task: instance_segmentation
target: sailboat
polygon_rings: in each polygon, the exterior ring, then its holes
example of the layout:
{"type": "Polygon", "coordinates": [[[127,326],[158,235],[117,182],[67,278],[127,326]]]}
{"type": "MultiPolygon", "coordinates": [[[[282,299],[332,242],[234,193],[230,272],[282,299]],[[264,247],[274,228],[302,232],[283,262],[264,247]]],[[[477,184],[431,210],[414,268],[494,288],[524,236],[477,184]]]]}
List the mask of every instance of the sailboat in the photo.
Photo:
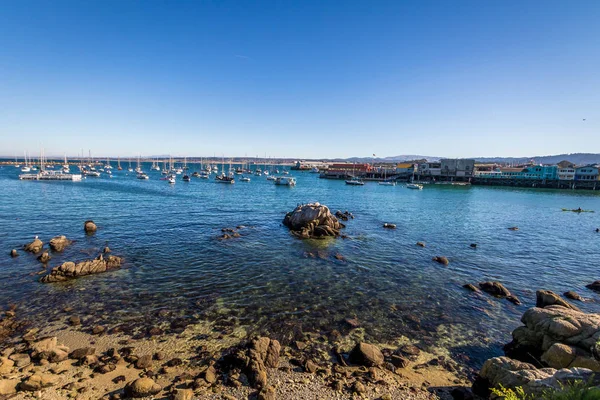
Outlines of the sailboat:
{"type": "Polygon", "coordinates": [[[182,180],[186,182],[190,182],[190,177],[188,174],[187,159],[188,158],[184,157],[184,164],[183,168],[184,174],[182,178],[182,180]]]}
{"type": "Polygon", "coordinates": [[[160,171],[160,166],[159,168],[157,160],[153,160],[153,164],[151,168],[151,169],[156,171],[160,171]]]}
{"type": "Polygon", "coordinates": [[[133,172],[133,169],[131,163],[131,159],[129,159],[129,163],[128,170],[129,172],[133,172]]]}
{"type": "Polygon", "coordinates": [[[364,185],[364,183],[362,180],[358,179],[354,176],[355,174],[355,166],[353,162],[353,173],[350,180],[346,180],[345,182],[347,185],[360,186],[364,185]]]}
{"type": "Polygon", "coordinates": [[[225,174],[224,163],[224,156],[222,161],[221,168],[221,174],[216,176],[216,182],[221,183],[228,183],[232,184],[235,183],[233,176],[225,174]]]}
{"type": "Polygon", "coordinates": [[[66,154],[65,153],[64,159],[64,163],[62,168],[63,172],[68,173],[70,172],[70,168],[68,163],[66,154]]]}
{"type": "Polygon", "coordinates": [[[396,186],[396,182],[394,181],[388,181],[387,178],[387,168],[384,168],[384,180],[379,182],[379,185],[390,186],[396,186]]]}
{"type": "Polygon", "coordinates": [[[112,166],[111,166],[109,158],[107,157],[105,169],[110,169],[108,170],[112,169],[112,166]]]}
{"type": "Polygon", "coordinates": [[[30,172],[31,170],[31,169],[28,163],[27,152],[25,152],[24,157],[24,165],[21,169],[22,172],[30,172]]]}

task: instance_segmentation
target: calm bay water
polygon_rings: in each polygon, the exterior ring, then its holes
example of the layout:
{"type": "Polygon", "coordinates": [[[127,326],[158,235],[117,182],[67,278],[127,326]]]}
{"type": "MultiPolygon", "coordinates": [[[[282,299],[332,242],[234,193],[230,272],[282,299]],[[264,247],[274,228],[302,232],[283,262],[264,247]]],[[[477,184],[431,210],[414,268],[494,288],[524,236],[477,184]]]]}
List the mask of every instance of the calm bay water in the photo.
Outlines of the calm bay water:
{"type": "Polygon", "coordinates": [[[305,331],[345,330],[344,318],[357,316],[370,340],[387,341],[403,335],[468,355],[476,363],[500,351],[524,311],[535,304],[535,290],[542,288],[561,293],[570,289],[596,301],[576,304],[586,311],[600,312],[600,297],[584,287],[599,278],[600,234],[593,231],[600,226],[600,194],[591,192],[498,188],[429,186],[421,192],[369,183],[362,187],[347,186],[341,181],[320,180],[316,174],[293,172],[298,182],[295,188],[278,187],[263,177],[252,176],[252,182],[226,185],[195,178],[188,184],[179,179],[174,187],[159,179],[160,172],[150,171],[150,181],[139,180],[125,171],[115,171],[113,178],[89,178],[81,182],[20,182],[15,167],[3,166],[0,175],[0,305],[17,304],[20,312],[40,324],[67,306],[103,317],[108,324],[126,320],[151,325],[158,309],[172,310],[177,316],[229,320],[290,339],[299,326],[305,331]],[[8,252],[39,236],[44,242],[61,233],[77,242],[62,254],[54,254],[49,266],[95,256],[106,244],[126,261],[121,270],[79,279],[65,284],[39,284],[40,263],[30,254],[11,259],[8,252]],[[322,241],[302,241],[292,237],[281,223],[285,213],[300,203],[319,201],[332,209],[352,212],[356,219],[348,221],[345,233],[351,238],[322,241]],[[462,284],[498,279],[523,301],[522,306],[465,291],[462,284]],[[224,241],[217,240],[222,228],[244,225],[241,238],[224,241]],[[84,236],[83,221],[93,219],[99,228],[95,236],[84,236]],[[445,267],[431,261],[432,255],[447,255],[451,264],[445,267]],[[596,209],[594,213],[561,212],[561,208],[596,209]],[[397,223],[397,230],[382,229],[383,222],[397,223]],[[416,241],[426,241],[427,248],[416,247],[416,241]],[[478,243],[477,249],[470,248],[469,243],[478,243]],[[346,260],[334,259],[340,253],[346,260]],[[507,230],[518,225],[519,231],[507,230]]]}

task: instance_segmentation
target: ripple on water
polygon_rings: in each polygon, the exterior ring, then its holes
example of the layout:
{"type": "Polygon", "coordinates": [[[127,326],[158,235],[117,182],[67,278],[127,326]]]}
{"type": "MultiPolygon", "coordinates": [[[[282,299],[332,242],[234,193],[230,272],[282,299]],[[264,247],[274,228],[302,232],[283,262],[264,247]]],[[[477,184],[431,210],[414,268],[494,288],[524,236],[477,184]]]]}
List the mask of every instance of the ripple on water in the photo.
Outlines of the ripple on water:
{"type": "MultiPolygon", "coordinates": [[[[349,330],[343,321],[348,317],[357,317],[369,340],[384,341],[406,336],[466,353],[477,362],[500,351],[500,344],[510,340],[510,331],[519,325],[520,314],[535,303],[535,289],[546,288],[560,293],[572,289],[595,299],[597,295],[586,290],[584,285],[598,278],[595,266],[600,254],[595,228],[600,226],[600,213],[581,214],[560,212],[560,208],[599,208],[598,193],[525,189],[426,187],[422,192],[371,184],[354,188],[337,181],[319,180],[314,174],[297,173],[298,187],[284,189],[256,176],[249,185],[221,185],[201,179],[169,186],[153,171],[148,182],[117,171],[112,179],[89,179],[81,183],[17,181],[13,168],[0,168],[0,179],[3,189],[0,198],[0,299],[3,304],[15,303],[26,313],[59,317],[58,311],[68,306],[106,318],[107,323],[130,322],[142,325],[155,322],[159,310],[171,310],[170,318],[228,320],[232,318],[252,328],[292,336],[295,325],[307,330],[349,330]],[[41,266],[30,254],[11,259],[7,253],[38,235],[45,241],[62,233],[76,242],[62,254],[53,254],[51,265],[94,256],[106,245],[125,258],[124,269],[63,284],[42,285],[37,282],[41,266]],[[347,222],[347,240],[301,241],[291,237],[281,223],[285,212],[312,200],[329,205],[332,210],[350,210],[356,218],[347,222]],[[462,285],[491,279],[500,280],[525,303],[521,306],[463,290],[462,285]],[[219,241],[220,228],[244,225],[241,238],[219,241]],[[85,219],[94,219],[100,227],[94,236],[84,236],[82,226],[85,219]],[[451,262],[447,268],[431,261],[433,255],[446,255],[451,262]],[[398,224],[397,230],[383,230],[384,221],[398,224]],[[418,241],[426,241],[425,249],[414,244],[418,241]],[[520,226],[520,231],[508,231],[509,226],[520,226]],[[345,261],[333,258],[339,252],[345,261]],[[469,243],[478,243],[477,249],[470,248],[469,243]]],[[[587,311],[599,312],[597,301],[579,305],[587,311]]]]}

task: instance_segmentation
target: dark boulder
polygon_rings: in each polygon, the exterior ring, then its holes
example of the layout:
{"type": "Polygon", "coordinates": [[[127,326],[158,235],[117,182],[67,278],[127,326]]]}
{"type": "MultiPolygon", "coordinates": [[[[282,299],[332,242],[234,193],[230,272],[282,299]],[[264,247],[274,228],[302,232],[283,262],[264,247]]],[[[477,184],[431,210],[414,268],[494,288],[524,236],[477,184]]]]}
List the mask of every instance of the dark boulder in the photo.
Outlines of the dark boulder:
{"type": "Polygon", "coordinates": [[[501,298],[505,298],[511,295],[510,291],[502,284],[496,281],[489,281],[485,282],[478,283],[481,290],[493,296],[501,298]]]}
{"type": "Polygon", "coordinates": [[[432,262],[433,261],[437,262],[443,265],[447,265],[449,264],[449,260],[444,256],[436,256],[432,258],[432,262]]]}
{"type": "Polygon", "coordinates": [[[561,306],[575,310],[580,311],[577,307],[564,300],[557,294],[551,291],[547,290],[538,290],[536,293],[536,307],[543,308],[547,306],[553,305],[557,305],[561,306]]]}

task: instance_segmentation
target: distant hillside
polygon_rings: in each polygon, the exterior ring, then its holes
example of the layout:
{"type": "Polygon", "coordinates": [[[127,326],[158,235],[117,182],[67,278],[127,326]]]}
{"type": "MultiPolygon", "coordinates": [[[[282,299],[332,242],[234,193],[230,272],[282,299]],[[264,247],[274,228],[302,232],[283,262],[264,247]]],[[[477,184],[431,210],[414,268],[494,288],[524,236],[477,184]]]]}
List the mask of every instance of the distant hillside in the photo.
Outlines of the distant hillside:
{"type": "Polygon", "coordinates": [[[596,153],[573,153],[571,154],[564,154],[544,156],[536,156],[520,158],[508,157],[476,157],[475,160],[479,162],[486,163],[524,163],[533,160],[537,163],[546,164],[556,164],[561,161],[566,160],[577,165],[583,165],[599,163],[600,165],[600,154],[596,153]]]}

